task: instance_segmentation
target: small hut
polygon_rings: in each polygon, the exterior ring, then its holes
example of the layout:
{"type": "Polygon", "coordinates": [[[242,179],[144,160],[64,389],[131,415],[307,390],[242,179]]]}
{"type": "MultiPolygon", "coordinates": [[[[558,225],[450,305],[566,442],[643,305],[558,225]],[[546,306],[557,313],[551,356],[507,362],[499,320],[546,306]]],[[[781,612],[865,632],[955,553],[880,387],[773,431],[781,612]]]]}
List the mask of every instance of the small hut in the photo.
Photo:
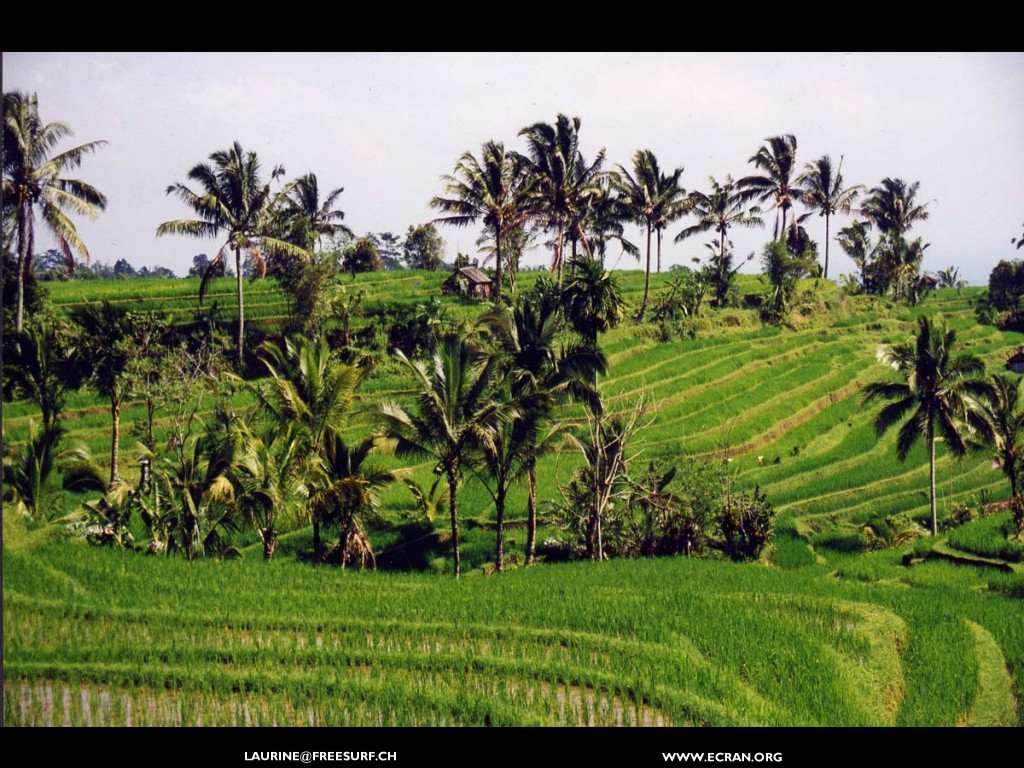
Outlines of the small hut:
{"type": "Polygon", "coordinates": [[[457,294],[477,298],[490,298],[492,294],[493,284],[491,279],[478,268],[468,266],[459,268],[442,284],[442,293],[447,294],[457,294]]]}
{"type": "Polygon", "coordinates": [[[1021,350],[1009,358],[1006,363],[1006,368],[1015,373],[1024,373],[1024,350],[1021,350]]]}

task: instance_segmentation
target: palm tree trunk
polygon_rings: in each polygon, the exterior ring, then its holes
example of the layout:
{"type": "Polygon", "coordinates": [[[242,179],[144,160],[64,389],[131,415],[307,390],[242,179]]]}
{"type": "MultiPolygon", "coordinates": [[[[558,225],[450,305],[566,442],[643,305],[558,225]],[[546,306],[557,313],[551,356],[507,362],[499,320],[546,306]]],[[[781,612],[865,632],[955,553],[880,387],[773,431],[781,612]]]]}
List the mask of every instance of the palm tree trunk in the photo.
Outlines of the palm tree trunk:
{"type": "Polygon", "coordinates": [[[661,272],[661,253],[662,235],[662,231],[659,227],[656,231],[657,253],[657,271],[659,275],[661,272]]]}
{"type": "Polygon", "coordinates": [[[930,506],[932,535],[937,537],[936,491],[935,470],[935,449],[934,426],[933,422],[929,419],[927,434],[929,446],[930,495],[930,506]]]}
{"type": "Polygon", "coordinates": [[[592,469],[592,486],[593,500],[588,527],[586,547],[588,557],[593,560],[602,560],[602,547],[600,527],[601,499],[601,466],[604,448],[601,442],[601,413],[595,414],[593,438],[594,458],[592,469]]]}
{"type": "Polygon", "coordinates": [[[449,500],[451,519],[454,575],[457,580],[460,575],[461,565],[460,560],[459,533],[457,507],[457,473],[453,470],[448,470],[449,496],[449,500]]]}
{"type": "Polygon", "coordinates": [[[563,221],[559,220],[555,246],[555,266],[557,269],[557,284],[560,289],[562,285],[562,257],[564,233],[563,221]]]}
{"type": "Polygon", "coordinates": [[[530,565],[534,562],[535,552],[537,521],[537,514],[536,468],[531,465],[527,472],[528,502],[528,522],[525,561],[526,565],[530,565]]]}
{"type": "Polygon", "coordinates": [[[120,403],[112,399],[111,406],[112,421],[110,485],[112,488],[118,479],[119,447],[119,432],[120,410],[120,403]]]}
{"type": "Polygon", "coordinates": [[[645,278],[645,285],[644,294],[641,307],[638,316],[638,320],[643,320],[648,305],[650,288],[651,266],[651,240],[652,228],[648,221],[647,228],[646,267],[645,278]]]}
{"type": "Polygon", "coordinates": [[[1003,461],[1004,470],[1008,477],[1011,488],[1011,500],[1017,497],[1017,478],[1016,463],[1011,456],[1003,461]]]}
{"type": "Polygon", "coordinates": [[[271,560],[276,549],[277,543],[277,536],[272,526],[268,526],[260,530],[260,534],[263,544],[263,556],[265,560],[271,560]]]}
{"type": "Polygon", "coordinates": [[[25,210],[25,206],[21,206],[18,211],[18,235],[17,286],[16,315],[16,332],[20,333],[23,329],[24,295],[25,275],[28,265],[30,243],[29,222],[28,214],[25,210]]]}
{"type": "Polygon", "coordinates": [[[244,316],[243,295],[243,283],[242,266],[240,252],[240,248],[235,248],[236,272],[236,279],[238,310],[237,335],[237,360],[239,372],[242,373],[243,361],[244,316]]]}
{"type": "Polygon", "coordinates": [[[319,519],[315,517],[312,524],[313,530],[313,541],[314,559],[318,562],[323,559],[323,547],[320,523],[319,519]]]}
{"type": "Polygon", "coordinates": [[[827,214],[825,217],[826,227],[825,253],[824,266],[824,278],[828,279],[829,255],[829,242],[830,236],[829,232],[830,228],[830,218],[827,214]]]}
{"type": "Polygon", "coordinates": [[[502,479],[499,483],[497,493],[495,497],[496,517],[497,522],[496,529],[496,569],[498,573],[503,572],[504,568],[504,542],[503,529],[506,495],[505,484],[502,479]]]}
{"type": "Polygon", "coordinates": [[[494,297],[494,301],[495,307],[500,306],[502,285],[502,263],[501,240],[501,225],[496,223],[494,227],[495,234],[496,274],[494,297]]]}

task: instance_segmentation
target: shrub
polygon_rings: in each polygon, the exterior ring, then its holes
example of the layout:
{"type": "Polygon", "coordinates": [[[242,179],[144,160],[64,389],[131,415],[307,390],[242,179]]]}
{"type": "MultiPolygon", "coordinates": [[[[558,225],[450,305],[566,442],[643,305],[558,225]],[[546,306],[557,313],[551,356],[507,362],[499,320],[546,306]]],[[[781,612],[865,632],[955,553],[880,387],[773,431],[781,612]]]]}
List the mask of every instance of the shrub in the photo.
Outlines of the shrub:
{"type": "Polygon", "coordinates": [[[758,485],[753,493],[727,494],[718,517],[723,536],[723,550],[732,559],[738,561],[759,559],[772,540],[774,519],[776,512],[758,485]]]}

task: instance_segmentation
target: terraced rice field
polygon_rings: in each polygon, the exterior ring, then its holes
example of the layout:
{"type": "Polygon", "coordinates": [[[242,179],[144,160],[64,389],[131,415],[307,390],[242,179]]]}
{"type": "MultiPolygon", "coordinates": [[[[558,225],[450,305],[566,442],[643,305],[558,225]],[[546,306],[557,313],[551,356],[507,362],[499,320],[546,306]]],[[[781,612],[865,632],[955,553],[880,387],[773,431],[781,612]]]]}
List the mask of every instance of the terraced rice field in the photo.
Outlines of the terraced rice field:
{"type": "MultiPolygon", "coordinates": [[[[552,565],[452,583],[431,574],[360,574],[307,566],[288,556],[289,535],[274,562],[264,564],[253,549],[238,561],[189,563],[81,547],[4,520],[4,611],[5,715],[8,724],[413,725],[1019,725],[1024,676],[1024,620],[1019,575],[931,561],[905,569],[896,550],[861,555],[813,547],[816,531],[851,529],[878,515],[927,513],[927,462],[921,446],[903,464],[895,460],[895,434],[875,438],[872,410],[858,404],[861,386],[886,374],[874,357],[880,343],[906,339],[916,311],[941,312],[993,372],[1023,337],[974,324],[969,290],[931,295],[919,311],[853,302],[825,292],[828,309],[788,330],[762,329],[750,309],[724,312],[700,328],[698,339],[657,344],[634,325],[619,328],[603,339],[612,367],[601,387],[622,408],[643,391],[659,406],[656,419],[641,437],[644,457],[672,464],[697,455],[727,461],[741,490],[760,485],[780,511],[774,568],[682,559],[552,565]]],[[[939,516],[987,492],[1005,498],[1006,483],[985,454],[956,460],[939,449],[939,516]]],[[[444,277],[397,273],[358,279],[372,301],[423,302],[444,277]]],[[[84,392],[69,401],[71,435],[104,456],[109,422],[102,403],[84,392]]],[[[285,307],[270,283],[247,285],[247,306],[269,325],[280,321],[285,307]]],[[[383,364],[367,384],[365,398],[403,397],[408,387],[396,365],[383,364]]],[[[192,312],[187,280],[146,292],[145,305],[192,312]]],[[[540,470],[540,499],[553,499],[574,458],[552,456],[540,470]]],[[[464,515],[484,524],[493,517],[489,495],[471,479],[460,502],[464,515]]],[[[494,535],[479,527],[467,531],[464,564],[476,568],[489,560],[494,535]]],[[[33,408],[18,402],[4,407],[5,438],[23,440],[33,408]]],[[[988,520],[951,544],[986,552],[997,546],[988,520]]],[[[394,487],[384,499],[387,515],[413,509],[408,492],[394,487]]],[[[64,306],[84,299],[74,284],[53,287],[53,299],[64,306]]],[[[629,273],[621,280],[636,306],[643,274],[629,273]]],[[[521,490],[508,504],[512,519],[525,514],[521,490]]],[[[230,322],[231,283],[217,284],[230,322]]],[[[513,528],[507,548],[522,548],[522,535],[513,528]]],[[[134,407],[121,416],[125,425],[142,416],[134,407]]],[[[393,541],[385,530],[375,544],[379,552],[393,541]]],[[[290,539],[305,542],[309,534],[299,529],[290,539]]],[[[429,482],[429,464],[415,472],[429,482]]]]}
{"type": "Polygon", "coordinates": [[[1016,724],[1015,685],[1007,670],[1007,653],[1018,670],[1024,651],[1019,604],[995,593],[974,592],[955,566],[938,563],[921,566],[893,584],[824,577],[824,570],[796,572],[681,559],[550,566],[458,583],[423,575],[341,573],[285,561],[182,562],[51,543],[8,546],[5,559],[5,716],[8,724],[403,725],[787,725],[1016,724]]]}

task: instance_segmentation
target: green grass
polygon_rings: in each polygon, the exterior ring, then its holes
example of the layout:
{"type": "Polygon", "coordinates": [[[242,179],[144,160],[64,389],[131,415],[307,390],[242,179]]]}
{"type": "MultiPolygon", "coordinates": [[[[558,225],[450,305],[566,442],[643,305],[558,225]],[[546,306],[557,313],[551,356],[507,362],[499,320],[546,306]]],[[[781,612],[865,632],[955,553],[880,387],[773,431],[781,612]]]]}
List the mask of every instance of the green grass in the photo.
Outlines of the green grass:
{"type": "MultiPolygon", "coordinates": [[[[905,340],[917,312],[941,312],[993,372],[1022,336],[974,325],[968,291],[939,291],[913,312],[881,302],[820,294],[832,308],[787,330],[760,327],[753,310],[732,310],[705,321],[698,339],[656,345],[643,329],[627,323],[602,339],[612,366],[602,385],[614,409],[649,390],[659,409],[640,440],[644,458],[675,464],[692,455],[727,457],[739,491],[761,486],[780,512],[771,567],[679,559],[543,566],[482,579],[493,556],[494,532],[464,526],[464,579],[450,584],[448,548],[442,543],[408,552],[402,563],[415,572],[363,574],[307,566],[294,557],[310,547],[308,529],[286,530],[275,562],[262,563],[251,531],[240,538],[241,561],[197,563],[90,549],[4,518],[4,618],[5,716],[9,724],[484,724],[943,725],[1020,723],[1015,704],[1024,685],[1024,623],[1019,576],[936,561],[903,568],[900,551],[864,552],[863,523],[881,514],[927,515],[927,461],[920,444],[902,464],[895,459],[895,433],[878,440],[872,427],[876,409],[860,406],[859,389],[887,374],[874,359],[879,343],[905,340]]],[[[191,321],[198,280],[54,283],[50,294],[60,309],[105,298],[172,312],[177,322],[191,321]]],[[[1007,483],[981,454],[957,461],[939,448],[938,474],[940,517],[986,492],[1005,499],[1007,483]]],[[[399,272],[358,277],[368,308],[421,303],[438,292],[443,275],[399,272]]],[[[68,440],[85,442],[103,462],[109,451],[109,416],[104,402],[85,391],[70,396],[67,411],[68,440]]],[[[949,533],[949,546],[976,554],[1020,561],[1020,548],[1001,534],[1007,517],[998,515],[949,533]]],[[[406,488],[394,486],[383,495],[384,524],[372,532],[378,555],[415,529],[400,527],[415,508],[406,488]]],[[[284,319],[285,303],[272,280],[246,284],[247,315],[272,330],[284,319]]],[[[390,396],[406,402],[411,385],[400,366],[384,360],[365,382],[362,403],[390,396]]],[[[538,475],[542,517],[577,460],[570,452],[543,460],[538,475]]],[[[468,477],[459,504],[465,519],[493,520],[493,502],[478,480],[468,477]]],[[[23,401],[4,404],[4,439],[11,445],[23,440],[37,409],[23,401]]],[[[226,327],[233,321],[234,282],[226,278],[210,288],[226,327]]],[[[638,305],[644,276],[636,271],[619,276],[628,298],[638,305]]],[[[509,499],[508,517],[522,522],[526,493],[518,487],[509,499]]],[[[510,529],[505,551],[521,557],[525,533],[510,529]]],[[[471,317],[479,306],[444,299],[458,317],[471,317]]],[[[143,415],[140,404],[123,411],[124,432],[143,415]]],[[[412,477],[429,484],[432,466],[427,461],[412,468],[412,477]]],[[[128,476],[136,472],[127,435],[122,444],[128,476]]],[[[743,276],[741,294],[763,290],[757,279],[743,276]]],[[[159,415],[156,440],[164,440],[168,422],[159,415]]],[[[365,434],[367,422],[355,419],[348,431],[365,434]]],[[[238,395],[235,408],[251,406],[251,396],[238,395]]],[[[655,293],[669,275],[654,276],[655,293]]]]}

